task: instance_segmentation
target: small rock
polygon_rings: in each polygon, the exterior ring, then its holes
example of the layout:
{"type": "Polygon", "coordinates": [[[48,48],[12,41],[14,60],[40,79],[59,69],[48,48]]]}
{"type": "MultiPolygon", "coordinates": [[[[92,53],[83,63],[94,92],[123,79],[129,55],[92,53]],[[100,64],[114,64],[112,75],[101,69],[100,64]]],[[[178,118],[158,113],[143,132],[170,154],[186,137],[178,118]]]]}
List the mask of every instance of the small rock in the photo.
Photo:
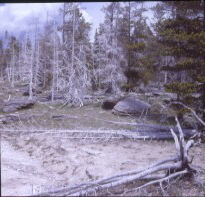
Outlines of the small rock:
{"type": "Polygon", "coordinates": [[[162,100],[164,101],[163,102],[166,104],[170,104],[171,100],[170,98],[166,98],[162,100]]]}
{"type": "Polygon", "coordinates": [[[1,119],[0,121],[4,124],[9,124],[14,122],[23,121],[29,120],[29,119],[33,117],[32,115],[24,114],[10,114],[8,115],[3,116],[5,117],[0,118],[1,119]]]}
{"type": "Polygon", "coordinates": [[[23,92],[23,96],[29,96],[29,92],[23,92]]]}
{"type": "Polygon", "coordinates": [[[102,108],[103,109],[110,110],[114,108],[114,106],[122,99],[116,98],[111,98],[103,101],[101,106],[102,108]]]}
{"type": "Polygon", "coordinates": [[[11,100],[13,101],[6,102],[3,107],[3,112],[12,112],[22,109],[28,109],[32,107],[34,105],[35,101],[33,100],[11,100]]]}
{"type": "Polygon", "coordinates": [[[43,92],[40,90],[36,90],[35,93],[37,94],[41,94],[43,92]]]}
{"type": "MultiPolygon", "coordinates": [[[[40,94],[43,92],[41,90],[33,89],[32,88],[33,95],[40,94]]],[[[29,90],[29,88],[25,88],[27,89],[25,91],[24,89],[23,96],[29,96],[30,95],[29,90]]]]}

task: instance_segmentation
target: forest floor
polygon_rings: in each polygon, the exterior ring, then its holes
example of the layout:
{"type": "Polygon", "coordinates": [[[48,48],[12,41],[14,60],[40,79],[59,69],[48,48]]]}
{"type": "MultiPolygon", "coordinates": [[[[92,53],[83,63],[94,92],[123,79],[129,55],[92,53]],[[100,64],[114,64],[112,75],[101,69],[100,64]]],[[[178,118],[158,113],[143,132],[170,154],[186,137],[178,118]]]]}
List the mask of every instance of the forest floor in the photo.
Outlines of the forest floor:
{"type": "MultiPolygon", "coordinates": [[[[109,123],[103,120],[123,122],[136,122],[136,118],[132,117],[120,117],[113,114],[109,111],[101,109],[100,104],[93,104],[78,108],[59,107],[62,104],[49,102],[45,103],[37,102],[33,108],[19,111],[18,114],[37,114],[39,115],[26,122],[20,122],[6,125],[7,127],[11,126],[17,128],[21,127],[24,131],[28,128],[32,128],[32,132],[9,132],[1,128],[1,188],[2,196],[18,196],[35,194],[51,190],[59,187],[70,186],[83,182],[91,181],[130,170],[138,169],[152,164],[163,159],[176,155],[174,140],[166,141],[138,140],[122,139],[96,140],[86,139],[69,139],[64,136],[56,136],[46,132],[38,133],[34,130],[44,129],[89,130],[126,130],[133,129],[129,126],[119,125],[109,123]],[[69,115],[66,119],[60,120],[53,120],[52,115],[69,115]]],[[[205,190],[205,144],[200,144],[190,149],[189,155],[194,156],[193,163],[199,170],[198,178],[204,185],[201,186],[193,180],[183,180],[171,181],[167,188],[168,195],[185,196],[205,196],[205,190]]],[[[159,186],[154,185],[149,187],[141,192],[136,195],[157,196],[162,194],[159,186]]],[[[115,191],[109,191],[119,195],[123,193],[120,188],[115,191]]],[[[135,194],[127,194],[132,196],[135,194]]],[[[134,184],[130,187],[136,186],[134,184]]]]}

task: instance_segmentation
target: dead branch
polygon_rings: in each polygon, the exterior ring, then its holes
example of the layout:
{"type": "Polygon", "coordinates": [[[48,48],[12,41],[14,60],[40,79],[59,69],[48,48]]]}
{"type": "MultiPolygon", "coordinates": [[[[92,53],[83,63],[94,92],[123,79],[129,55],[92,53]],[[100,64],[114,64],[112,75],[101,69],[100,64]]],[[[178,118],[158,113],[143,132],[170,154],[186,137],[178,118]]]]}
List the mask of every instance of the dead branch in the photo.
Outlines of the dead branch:
{"type": "MultiPolygon", "coordinates": [[[[11,134],[13,133],[23,135],[31,135],[29,134],[38,135],[49,135],[55,138],[68,139],[85,139],[83,140],[89,139],[95,141],[93,140],[98,140],[119,139],[128,139],[135,140],[139,139],[144,140],[151,140],[155,139],[159,140],[164,139],[171,139],[173,138],[171,134],[167,132],[148,131],[146,130],[137,130],[133,131],[127,130],[74,130],[56,129],[52,129],[36,128],[39,126],[34,126],[34,124],[32,123],[27,122],[30,126],[27,128],[23,128],[22,124],[18,129],[18,124],[9,125],[3,126],[3,131],[6,133],[11,134]]],[[[187,137],[192,136],[191,134],[187,135],[184,136],[187,137]]]]}
{"type": "Polygon", "coordinates": [[[196,114],[195,110],[194,110],[191,108],[180,102],[175,101],[175,102],[172,103],[175,104],[179,104],[186,108],[190,110],[196,119],[204,126],[205,126],[205,122],[196,114]]]}
{"type": "Polygon", "coordinates": [[[182,168],[189,168],[188,161],[188,149],[192,146],[194,142],[193,140],[189,140],[187,143],[187,145],[184,140],[184,135],[182,131],[182,129],[179,122],[177,117],[175,117],[175,119],[177,123],[177,127],[179,131],[180,136],[179,137],[179,142],[180,150],[179,154],[182,162],[182,168]]]}
{"type": "Polygon", "coordinates": [[[172,174],[168,176],[157,180],[151,181],[141,186],[128,191],[126,191],[126,193],[131,192],[137,191],[141,189],[150,185],[156,184],[157,183],[161,184],[162,182],[169,181],[171,179],[182,175],[188,173],[188,171],[186,168],[185,170],[178,172],[172,174]]]}
{"type": "Polygon", "coordinates": [[[173,129],[170,129],[174,139],[176,148],[178,152],[179,156],[180,154],[180,146],[177,135],[174,133],[173,129]]]}
{"type": "Polygon", "coordinates": [[[185,143],[183,133],[181,127],[177,118],[176,117],[177,127],[179,130],[180,135],[178,138],[172,128],[171,130],[175,143],[178,153],[178,157],[169,158],[147,167],[143,169],[139,169],[131,171],[126,172],[105,178],[87,183],[83,183],[79,185],[71,187],[67,187],[60,189],[59,188],[42,194],[40,195],[50,195],[51,193],[56,195],[60,194],[61,195],[84,196],[93,192],[105,191],[111,188],[124,185],[135,181],[149,178],[153,177],[157,179],[152,181],[130,191],[135,191],[153,184],[159,183],[163,191],[164,191],[162,187],[162,182],[167,181],[181,175],[186,174],[192,172],[193,169],[189,166],[188,161],[188,152],[189,148],[193,145],[193,139],[185,143]],[[159,176],[158,172],[165,172],[159,176]]]}
{"type": "MultiPolygon", "coordinates": [[[[194,169],[189,165],[188,158],[188,151],[195,141],[190,140],[186,143],[184,139],[184,135],[181,127],[177,117],[175,119],[177,124],[176,126],[178,129],[179,135],[178,137],[173,128],[169,128],[174,139],[177,152],[177,157],[168,158],[162,161],[156,163],[143,169],[137,169],[108,177],[90,182],[82,183],[78,185],[60,188],[57,188],[51,191],[46,192],[36,195],[70,195],[74,196],[79,195],[86,195],[92,192],[96,192],[103,191],[107,190],[113,187],[122,186],[139,180],[146,179],[150,180],[154,178],[156,179],[134,189],[140,189],[148,186],[155,183],[161,183],[168,180],[180,175],[194,172],[194,169]],[[163,173],[159,176],[159,172],[163,173]]],[[[90,139],[115,138],[130,138],[132,139],[149,138],[149,136],[140,136],[139,133],[127,131],[117,130],[119,131],[113,130],[109,131],[103,130],[59,130],[55,129],[51,130],[46,130],[42,129],[32,128],[26,132],[24,128],[19,130],[15,127],[8,128],[4,127],[5,132],[9,133],[8,131],[17,133],[18,131],[22,134],[43,135],[50,135],[53,137],[67,138],[80,139],[90,139]]]]}
{"type": "MultiPolygon", "coordinates": [[[[178,132],[178,128],[177,127],[169,126],[165,126],[153,124],[136,123],[122,122],[110,121],[102,119],[97,119],[99,120],[114,124],[121,125],[126,125],[130,126],[137,127],[137,130],[132,131],[135,132],[145,130],[147,131],[159,133],[159,131],[166,132],[164,131],[170,132],[170,129],[172,129],[176,132],[178,132]]],[[[195,130],[187,129],[183,129],[183,133],[186,135],[194,135],[192,134],[197,132],[195,130]]]]}
{"type": "Polygon", "coordinates": [[[101,120],[109,123],[123,125],[135,126],[144,127],[156,129],[161,130],[170,130],[170,128],[174,129],[174,127],[168,126],[161,126],[153,124],[135,123],[121,122],[111,121],[100,119],[101,120]]]}

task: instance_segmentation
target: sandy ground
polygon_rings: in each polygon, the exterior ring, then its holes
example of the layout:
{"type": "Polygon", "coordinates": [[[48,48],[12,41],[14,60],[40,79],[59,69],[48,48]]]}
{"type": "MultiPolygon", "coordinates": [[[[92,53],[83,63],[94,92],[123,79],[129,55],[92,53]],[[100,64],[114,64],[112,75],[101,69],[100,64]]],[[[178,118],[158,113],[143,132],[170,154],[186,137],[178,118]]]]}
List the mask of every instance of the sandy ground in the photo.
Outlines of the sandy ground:
{"type": "MultiPolygon", "coordinates": [[[[84,142],[76,140],[56,138],[48,135],[30,134],[29,135],[13,136],[8,136],[2,135],[1,144],[1,184],[2,195],[7,195],[18,196],[36,194],[44,191],[51,190],[55,188],[67,185],[73,185],[81,182],[94,180],[129,170],[131,170],[147,166],[155,162],[176,154],[175,146],[173,142],[153,141],[147,141],[139,140],[135,141],[127,140],[118,140],[107,142],[92,142],[88,140],[84,142]]],[[[195,155],[194,164],[200,165],[201,167],[205,168],[205,149],[200,147],[194,147],[190,154],[195,155]]]]}

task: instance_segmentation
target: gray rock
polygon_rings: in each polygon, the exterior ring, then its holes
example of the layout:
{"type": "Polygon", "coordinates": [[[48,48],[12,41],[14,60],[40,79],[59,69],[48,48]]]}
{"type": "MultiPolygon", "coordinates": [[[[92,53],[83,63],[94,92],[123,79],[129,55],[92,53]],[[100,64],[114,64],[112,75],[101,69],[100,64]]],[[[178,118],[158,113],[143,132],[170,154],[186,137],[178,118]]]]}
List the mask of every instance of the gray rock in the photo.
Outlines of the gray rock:
{"type": "Polygon", "coordinates": [[[170,104],[171,100],[170,98],[164,98],[163,101],[165,104],[170,104]]]}
{"type": "Polygon", "coordinates": [[[4,124],[9,124],[15,122],[22,121],[26,121],[32,118],[41,117],[45,116],[43,115],[45,114],[20,114],[17,112],[13,113],[15,114],[9,114],[0,116],[0,122],[4,124]]]}
{"type": "Polygon", "coordinates": [[[114,107],[112,111],[114,114],[119,115],[138,115],[142,113],[142,111],[148,110],[151,106],[151,105],[145,102],[140,100],[133,97],[128,97],[118,102],[114,107]]]}
{"type": "MultiPolygon", "coordinates": [[[[25,93],[24,91],[22,95],[25,96],[29,96],[29,91],[26,91],[25,93]]],[[[35,95],[34,92],[33,95],[35,95]]]]}
{"type": "Polygon", "coordinates": [[[11,100],[13,101],[6,102],[3,107],[3,112],[12,112],[22,109],[28,109],[32,107],[34,105],[35,101],[33,100],[11,100]]]}
{"type": "Polygon", "coordinates": [[[0,116],[0,119],[1,123],[5,124],[9,124],[15,122],[21,121],[25,121],[30,119],[34,116],[26,114],[25,114],[8,114],[10,115],[5,115],[5,116],[1,118],[0,116]]]}
{"type": "MultiPolygon", "coordinates": [[[[32,89],[33,95],[40,94],[43,92],[41,90],[33,89],[35,88],[32,89]]],[[[29,88],[26,88],[23,93],[23,96],[29,96],[30,92],[29,93],[29,88]]]]}

